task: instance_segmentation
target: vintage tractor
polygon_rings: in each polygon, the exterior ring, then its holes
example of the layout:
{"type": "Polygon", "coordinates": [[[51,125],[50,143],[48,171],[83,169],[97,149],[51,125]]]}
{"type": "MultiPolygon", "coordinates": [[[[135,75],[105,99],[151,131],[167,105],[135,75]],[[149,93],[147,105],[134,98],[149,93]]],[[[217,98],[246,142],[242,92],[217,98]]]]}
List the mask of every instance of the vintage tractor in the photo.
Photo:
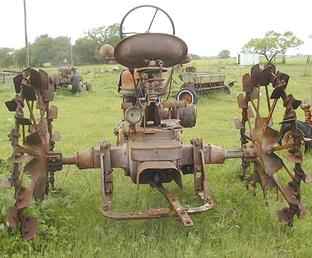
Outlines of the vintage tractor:
{"type": "Polygon", "coordinates": [[[52,75],[51,78],[52,78],[55,89],[56,90],[62,88],[68,88],[70,85],[73,92],[74,92],[82,90],[90,91],[92,90],[91,85],[91,84],[86,81],[78,74],[78,78],[76,79],[75,77],[78,72],[77,68],[70,65],[66,65],[59,68],[57,72],[57,73],[52,75]]]}
{"type": "Polygon", "coordinates": [[[57,116],[57,108],[49,103],[53,97],[53,90],[48,76],[43,70],[27,69],[14,79],[16,98],[5,103],[9,111],[15,112],[15,126],[9,135],[13,149],[12,158],[12,169],[10,178],[0,185],[15,188],[15,204],[9,210],[7,220],[9,227],[21,230],[24,239],[33,239],[36,235],[37,220],[25,212],[33,200],[43,200],[50,187],[54,188],[54,172],[62,170],[63,166],[75,165],[80,169],[98,168],[100,170],[102,197],[101,211],[105,217],[116,219],[151,219],[176,216],[184,226],[193,226],[192,214],[206,211],[214,207],[215,203],[209,192],[206,164],[223,164],[227,159],[236,158],[242,159],[244,176],[253,187],[258,181],[265,192],[269,187],[275,187],[281,193],[288,206],[279,212],[281,221],[292,224],[294,216],[303,214],[303,207],[300,197],[300,181],[308,182],[309,178],[303,171],[301,164],[303,159],[301,151],[302,135],[296,127],[295,109],[301,103],[285,92],[288,81],[288,75],[278,72],[272,67],[263,70],[259,67],[243,77],[243,88],[245,93],[239,96],[239,104],[242,109],[242,119],[237,121],[241,134],[241,147],[231,150],[226,150],[216,145],[204,143],[202,139],[196,137],[189,143],[183,143],[181,134],[184,127],[193,127],[196,123],[196,110],[193,105],[180,101],[166,101],[162,98],[167,94],[170,77],[165,77],[166,72],[184,61],[187,54],[187,45],[183,40],[175,36],[173,22],[171,28],[172,34],[149,32],[157,13],[163,13],[172,20],[162,9],[154,6],[141,6],[131,10],[127,15],[140,8],[152,8],[154,15],[146,31],[125,37],[128,33],[124,32],[123,19],[120,27],[121,41],[115,48],[115,59],[126,68],[120,76],[119,90],[122,96],[122,119],[115,131],[117,143],[111,144],[103,140],[97,145],[67,158],[60,153],[53,152],[55,143],[52,122],[57,116]],[[113,193],[118,194],[118,189],[113,188],[115,168],[122,169],[135,185],[148,185],[159,191],[168,201],[168,207],[158,207],[143,211],[135,211],[123,212],[115,211],[113,203],[113,193]],[[183,176],[193,176],[194,192],[202,203],[196,206],[182,204],[174,193],[165,188],[166,183],[175,182],[181,189],[183,185],[183,176]],[[274,109],[279,99],[282,99],[285,109],[285,114],[280,132],[272,128],[272,117],[274,109]],[[270,115],[262,117],[259,112],[260,90],[264,86],[266,90],[271,82],[274,88],[271,98],[267,90],[267,102],[270,115]],[[295,163],[293,172],[286,168],[283,161],[275,152],[284,150],[295,163]],[[282,168],[292,179],[286,187],[276,179],[282,168]],[[255,169],[250,176],[247,170],[253,165],[255,169]],[[255,107],[256,115],[250,110],[255,107]]]}

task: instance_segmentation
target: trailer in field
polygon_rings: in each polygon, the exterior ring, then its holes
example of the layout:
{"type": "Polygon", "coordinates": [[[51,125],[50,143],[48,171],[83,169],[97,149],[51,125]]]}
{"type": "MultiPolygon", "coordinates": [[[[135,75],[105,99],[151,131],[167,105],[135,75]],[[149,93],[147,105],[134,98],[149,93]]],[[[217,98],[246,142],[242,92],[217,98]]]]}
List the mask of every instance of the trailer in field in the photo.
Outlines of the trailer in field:
{"type": "Polygon", "coordinates": [[[227,94],[232,93],[230,88],[234,85],[234,81],[227,84],[225,82],[225,74],[221,73],[197,72],[194,67],[189,67],[186,71],[181,73],[179,77],[183,82],[181,88],[177,94],[176,99],[181,101],[185,101],[190,104],[195,104],[198,99],[198,95],[205,94],[209,92],[209,91],[213,91],[220,90],[227,94]]]}

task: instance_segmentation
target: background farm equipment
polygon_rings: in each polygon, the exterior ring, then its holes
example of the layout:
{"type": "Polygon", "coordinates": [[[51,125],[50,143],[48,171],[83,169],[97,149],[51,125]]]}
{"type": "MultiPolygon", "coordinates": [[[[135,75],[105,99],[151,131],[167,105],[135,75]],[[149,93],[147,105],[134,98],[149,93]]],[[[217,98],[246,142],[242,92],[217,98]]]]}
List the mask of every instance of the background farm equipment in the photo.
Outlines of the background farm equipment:
{"type": "Polygon", "coordinates": [[[225,74],[221,73],[197,72],[195,67],[191,66],[185,67],[185,71],[181,72],[179,76],[180,79],[183,83],[180,90],[176,95],[176,99],[182,101],[186,101],[190,104],[197,104],[198,96],[202,94],[206,94],[210,91],[218,91],[222,90],[224,93],[228,94],[232,93],[230,88],[236,83],[233,81],[227,84],[225,82],[225,74]]]}
{"type": "Polygon", "coordinates": [[[70,66],[64,66],[59,68],[57,73],[52,76],[54,82],[55,88],[55,89],[62,88],[67,88],[71,86],[72,91],[75,92],[79,91],[83,89],[87,91],[89,91],[92,89],[90,84],[87,82],[83,80],[83,79],[78,72],[78,69],[74,67],[70,66]],[[80,76],[76,80],[75,76],[80,76]]]}
{"type": "Polygon", "coordinates": [[[243,86],[244,94],[239,95],[239,105],[242,110],[242,119],[237,120],[241,136],[241,147],[229,150],[206,142],[195,136],[188,144],[182,141],[182,129],[196,126],[196,110],[193,105],[183,101],[165,101],[171,77],[165,78],[164,74],[173,67],[184,62],[188,51],[186,43],[175,35],[149,32],[156,14],[163,10],[154,6],[141,6],[131,10],[148,7],[154,9],[154,15],[146,32],[136,34],[132,32],[130,37],[122,37],[127,34],[121,25],[121,36],[123,40],[115,47],[115,57],[118,63],[128,68],[120,75],[120,85],[122,118],[114,132],[117,139],[117,144],[111,144],[104,140],[89,149],[67,157],[54,151],[55,139],[52,123],[57,117],[57,108],[49,103],[53,100],[53,86],[47,74],[43,70],[28,69],[14,79],[16,98],[6,102],[8,110],[15,113],[15,126],[9,135],[13,151],[11,176],[6,184],[15,188],[15,205],[9,209],[7,223],[11,228],[20,229],[24,239],[33,239],[36,235],[36,219],[26,213],[33,199],[42,200],[50,188],[54,188],[54,174],[66,165],[76,165],[80,170],[95,168],[100,169],[102,199],[101,211],[104,216],[114,219],[152,219],[166,217],[177,217],[184,226],[193,226],[192,214],[206,211],[215,207],[215,202],[210,193],[206,168],[206,164],[223,164],[227,159],[238,158],[242,160],[244,178],[248,176],[247,168],[254,164],[254,173],[248,179],[254,187],[257,182],[267,191],[267,186],[276,187],[282,195],[288,206],[279,212],[280,219],[291,225],[294,217],[303,215],[303,206],[300,197],[300,183],[309,181],[309,176],[303,172],[303,156],[301,152],[302,134],[297,130],[295,110],[301,103],[285,92],[289,77],[273,68],[263,70],[255,66],[251,72],[243,77],[243,86]],[[118,194],[118,190],[113,188],[115,168],[122,169],[136,186],[148,185],[160,192],[168,202],[168,207],[159,207],[141,211],[115,211],[113,203],[113,193],[118,194]],[[201,204],[183,205],[175,193],[168,191],[164,186],[172,181],[182,190],[184,183],[183,177],[188,175],[193,177],[193,189],[201,204]],[[295,164],[294,170],[285,169],[291,180],[287,186],[283,186],[275,177],[284,164],[282,158],[275,153],[280,150],[286,151],[295,164]],[[266,89],[270,83],[274,89],[270,98],[268,91],[266,96],[270,115],[261,118],[259,109],[260,97],[260,86],[266,89]],[[285,112],[280,131],[272,129],[272,116],[279,99],[284,103],[285,112]],[[257,114],[252,117],[251,106],[257,114]]]}

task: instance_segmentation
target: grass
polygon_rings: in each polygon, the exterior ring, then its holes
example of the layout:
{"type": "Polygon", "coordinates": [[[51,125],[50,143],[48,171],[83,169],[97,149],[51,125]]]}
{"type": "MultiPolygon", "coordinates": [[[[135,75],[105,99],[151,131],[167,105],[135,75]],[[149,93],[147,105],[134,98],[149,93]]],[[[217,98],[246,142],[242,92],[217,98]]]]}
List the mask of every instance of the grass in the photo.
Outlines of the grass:
{"type": "MultiPolygon", "coordinates": [[[[239,180],[240,168],[240,160],[228,160],[223,166],[219,165],[207,167],[210,187],[217,202],[217,207],[205,213],[193,216],[194,228],[184,228],[173,218],[169,219],[142,221],[114,221],[102,217],[99,211],[100,201],[100,182],[99,171],[80,171],[74,167],[67,167],[57,175],[56,184],[61,191],[50,195],[42,204],[34,204],[32,210],[40,219],[39,237],[35,241],[29,242],[21,241],[19,234],[7,232],[4,223],[5,210],[12,201],[12,195],[10,191],[0,193],[0,257],[7,257],[120,257],[296,257],[312,257],[311,237],[312,217],[309,213],[304,220],[297,221],[292,229],[277,223],[276,210],[280,204],[276,203],[272,194],[267,207],[264,203],[259,189],[256,196],[246,191],[243,183],[239,180]]],[[[57,150],[67,155],[94,145],[104,139],[114,143],[113,129],[121,118],[120,101],[116,88],[119,73],[107,72],[96,75],[92,71],[100,67],[89,66],[80,68],[86,79],[92,83],[94,92],[81,94],[81,97],[72,96],[65,90],[58,92],[55,102],[59,109],[59,117],[54,126],[62,135],[62,140],[57,145],[57,150]]],[[[193,63],[201,70],[218,71],[226,72],[227,81],[238,80],[231,95],[213,93],[201,97],[198,106],[199,117],[196,128],[185,130],[183,136],[185,143],[194,137],[202,137],[205,142],[224,146],[228,148],[239,146],[239,134],[232,124],[233,117],[239,117],[239,110],[236,103],[236,96],[240,90],[240,76],[250,69],[236,66],[233,60],[200,60],[193,63]]],[[[116,180],[114,202],[116,209],[140,209],[167,205],[162,197],[147,186],[143,186],[138,190],[120,170],[115,170],[114,179],[116,180]]],[[[304,76],[304,62],[296,60],[289,60],[289,64],[279,66],[280,70],[290,74],[291,78],[288,91],[300,99],[311,98],[312,77],[304,76]]],[[[7,134],[13,123],[12,115],[7,112],[2,103],[14,95],[10,86],[0,86],[0,158],[4,159],[8,157],[11,151],[7,138],[7,134]]],[[[311,213],[312,209],[312,189],[304,184],[303,193],[306,209],[311,213]]],[[[192,194],[192,179],[189,175],[185,179],[183,199],[192,194]]],[[[312,168],[311,155],[307,155],[305,165],[306,171],[312,168]]],[[[2,165],[0,176],[7,174],[7,169],[2,165]]],[[[303,114],[299,112],[302,119],[303,114]]],[[[169,186],[176,189],[174,185],[169,186]]]]}

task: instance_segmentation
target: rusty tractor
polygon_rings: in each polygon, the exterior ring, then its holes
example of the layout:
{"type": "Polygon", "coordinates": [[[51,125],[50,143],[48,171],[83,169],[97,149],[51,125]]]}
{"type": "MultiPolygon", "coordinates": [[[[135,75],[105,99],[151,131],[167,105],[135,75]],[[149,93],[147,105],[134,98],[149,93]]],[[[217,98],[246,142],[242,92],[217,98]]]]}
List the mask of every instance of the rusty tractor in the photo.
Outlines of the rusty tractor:
{"type": "Polygon", "coordinates": [[[119,88],[122,99],[122,119],[115,131],[117,143],[113,145],[103,139],[98,145],[66,157],[54,150],[55,140],[53,122],[57,117],[57,107],[51,104],[53,97],[53,87],[46,72],[30,68],[14,78],[16,97],[5,103],[9,111],[15,112],[15,127],[11,130],[10,139],[13,150],[11,177],[0,185],[15,188],[15,204],[9,209],[7,220],[9,227],[20,230],[24,239],[35,239],[37,228],[37,220],[26,212],[33,199],[42,201],[49,190],[54,187],[54,174],[65,166],[76,165],[80,170],[95,168],[100,170],[102,197],[101,211],[104,216],[113,219],[153,219],[167,217],[177,217],[184,226],[193,226],[193,221],[190,215],[210,210],[216,205],[209,191],[206,165],[221,164],[230,158],[242,159],[243,177],[249,185],[254,187],[259,183],[265,193],[269,188],[276,188],[288,206],[279,211],[279,217],[282,222],[291,225],[295,216],[303,216],[304,210],[300,193],[301,182],[310,182],[310,178],[302,169],[303,157],[302,150],[303,136],[296,126],[296,115],[295,110],[301,103],[286,92],[289,76],[276,70],[274,66],[268,66],[263,69],[259,66],[253,67],[251,73],[243,76],[243,93],[238,96],[238,102],[243,116],[235,122],[240,130],[241,146],[235,149],[227,150],[219,146],[206,143],[197,136],[189,143],[183,143],[181,135],[183,128],[196,126],[196,110],[193,105],[182,101],[167,101],[163,99],[167,92],[170,78],[165,76],[167,72],[184,61],[188,51],[186,42],[174,35],[174,25],[170,21],[172,34],[150,32],[154,19],[158,12],[163,12],[172,20],[168,14],[157,6],[140,6],[131,10],[127,15],[140,8],[153,8],[154,16],[146,31],[142,33],[127,33],[122,29],[126,18],[122,19],[120,35],[122,39],[115,49],[115,60],[127,68],[121,73],[119,88]],[[118,189],[113,188],[115,168],[121,168],[135,185],[149,185],[161,193],[168,202],[168,207],[157,207],[142,211],[119,212],[114,209],[113,194],[118,194],[118,189]],[[193,176],[194,192],[201,202],[199,206],[181,204],[175,193],[168,191],[165,185],[173,181],[182,189],[184,176],[193,176]],[[273,129],[273,114],[279,101],[283,104],[285,111],[280,130],[273,129]],[[284,151],[294,164],[293,170],[287,168],[282,158],[276,153],[284,151]],[[264,116],[260,109],[260,99],[266,96],[268,114],[264,116]],[[278,181],[278,176],[284,174],[291,179],[286,185],[278,181]],[[269,85],[273,85],[273,92],[269,96],[269,85]],[[265,88],[266,95],[259,93],[265,88]],[[32,179],[25,182],[26,177],[32,179]]]}
{"type": "Polygon", "coordinates": [[[70,65],[66,65],[59,68],[56,74],[53,74],[51,77],[53,81],[55,89],[56,90],[62,88],[68,88],[70,85],[73,92],[79,91],[83,90],[90,91],[92,90],[91,84],[86,81],[79,75],[78,70],[77,68],[70,65]],[[77,76],[78,73],[78,78],[77,76]]]}

